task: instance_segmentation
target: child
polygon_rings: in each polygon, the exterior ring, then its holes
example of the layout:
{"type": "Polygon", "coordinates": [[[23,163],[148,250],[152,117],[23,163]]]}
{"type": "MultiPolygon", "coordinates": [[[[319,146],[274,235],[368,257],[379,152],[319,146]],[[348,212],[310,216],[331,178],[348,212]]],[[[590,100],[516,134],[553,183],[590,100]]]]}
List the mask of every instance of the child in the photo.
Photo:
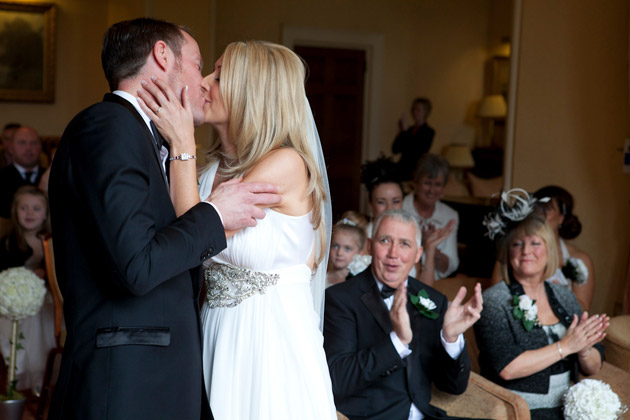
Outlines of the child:
{"type": "Polygon", "coordinates": [[[363,248],[366,240],[366,236],[364,230],[351,220],[345,218],[337,222],[333,228],[332,234],[328,273],[327,274],[327,287],[331,285],[343,282],[349,274],[348,266],[352,260],[354,255],[358,254],[363,248]]]}
{"type": "MultiPolygon", "coordinates": [[[[33,271],[41,278],[45,278],[44,260],[42,236],[50,233],[48,203],[45,193],[31,185],[20,187],[14,195],[11,210],[11,220],[12,224],[10,233],[0,239],[0,271],[13,267],[23,266],[33,271]]],[[[47,294],[40,312],[33,316],[20,321],[19,330],[23,337],[20,341],[22,348],[17,351],[17,388],[22,390],[31,388],[36,395],[40,390],[48,352],[55,346],[54,327],[54,307],[50,294],[47,294]]],[[[10,347],[11,321],[0,317],[0,349],[6,361],[9,355],[10,347]]]]}
{"type": "Polygon", "coordinates": [[[45,193],[37,188],[29,185],[19,188],[14,196],[11,209],[11,217],[12,225],[9,234],[0,239],[0,271],[12,267],[24,266],[35,272],[39,277],[44,278],[45,274],[42,241],[42,237],[50,232],[49,223],[48,202],[45,193]]]}

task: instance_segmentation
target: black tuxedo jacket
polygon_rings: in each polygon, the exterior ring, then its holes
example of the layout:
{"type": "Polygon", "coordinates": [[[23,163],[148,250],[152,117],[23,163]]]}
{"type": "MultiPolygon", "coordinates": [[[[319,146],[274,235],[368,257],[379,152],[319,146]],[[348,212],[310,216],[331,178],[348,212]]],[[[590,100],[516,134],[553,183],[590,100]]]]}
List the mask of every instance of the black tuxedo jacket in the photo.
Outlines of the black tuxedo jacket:
{"type": "Polygon", "coordinates": [[[18,188],[25,185],[32,185],[37,186],[45,169],[39,167],[36,179],[34,185],[26,181],[21,175],[17,168],[13,165],[9,165],[0,169],[0,217],[6,218],[10,218],[12,214],[10,214],[13,197],[18,188]]]}
{"type": "Polygon", "coordinates": [[[440,332],[448,302],[444,295],[412,278],[408,277],[408,293],[417,294],[420,289],[426,290],[430,299],[436,303],[439,316],[435,321],[424,317],[409,301],[407,306],[414,338],[410,344],[411,355],[402,360],[389,338],[393,329],[389,313],[376,284],[370,266],[365,271],[346,281],[327,289],[325,302],[324,341],[337,409],[351,419],[390,420],[407,420],[412,402],[421,410],[426,419],[448,419],[444,411],[430,405],[432,382],[440,389],[453,394],[463,393],[467,386],[470,370],[470,360],[465,347],[458,360],[453,360],[446,352],[440,340],[440,332]]]}
{"type": "Polygon", "coordinates": [[[107,94],[103,101],[84,110],[71,121],[63,135],[51,170],[49,187],[56,268],[64,302],[64,312],[67,335],[59,378],[54,393],[49,420],[121,420],[160,419],[195,420],[211,417],[203,385],[198,299],[200,280],[196,266],[226,247],[225,234],[217,212],[208,203],[200,203],[180,217],[176,218],[152,133],[132,105],[118,96],[107,94]]]}

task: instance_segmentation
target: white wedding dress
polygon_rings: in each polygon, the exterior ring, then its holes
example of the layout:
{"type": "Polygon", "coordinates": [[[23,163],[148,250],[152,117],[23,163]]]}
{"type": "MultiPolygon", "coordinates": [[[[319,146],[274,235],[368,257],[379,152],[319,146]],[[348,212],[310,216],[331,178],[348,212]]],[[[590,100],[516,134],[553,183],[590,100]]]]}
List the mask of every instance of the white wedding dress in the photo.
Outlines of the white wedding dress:
{"type": "MultiPolygon", "coordinates": [[[[290,216],[267,209],[265,218],[259,221],[256,227],[244,229],[228,240],[226,249],[204,265],[208,291],[202,313],[203,339],[203,365],[205,382],[213,415],[218,420],[309,420],[336,419],[331,383],[323,347],[323,337],[318,327],[319,319],[314,309],[310,288],[311,272],[306,263],[313,250],[314,236],[310,215],[290,216]]],[[[207,197],[210,193],[218,165],[214,164],[200,177],[200,197],[207,197]]]]}

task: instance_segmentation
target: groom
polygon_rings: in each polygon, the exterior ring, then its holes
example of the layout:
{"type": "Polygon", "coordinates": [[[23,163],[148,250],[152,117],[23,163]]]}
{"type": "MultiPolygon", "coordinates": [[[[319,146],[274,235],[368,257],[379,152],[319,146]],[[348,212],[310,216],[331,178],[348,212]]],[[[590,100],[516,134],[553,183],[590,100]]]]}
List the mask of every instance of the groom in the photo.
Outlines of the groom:
{"type": "MultiPolygon", "coordinates": [[[[64,312],[67,334],[62,363],[49,416],[50,420],[114,420],[163,419],[194,420],[212,418],[203,386],[198,298],[200,287],[196,266],[226,247],[225,231],[254,225],[265,213],[255,205],[264,207],[279,202],[275,187],[267,184],[226,183],[218,187],[209,198],[177,219],[170,199],[165,171],[168,161],[159,136],[135,101],[140,82],[154,75],[166,81],[176,93],[188,86],[196,125],[203,123],[204,92],[201,86],[202,59],[196,42],[185,29],[163,21],[142,18],[115,24],[105,34],[102,53],[103,68],[113,94],[105,94],[104,100],[79,113],[68,125],[60,142],[50,177],[50,202],[54,236],[56,268],[64,301],[64,312]]],[[[191,159],[173,163],[195,165],[191,159]]]]}

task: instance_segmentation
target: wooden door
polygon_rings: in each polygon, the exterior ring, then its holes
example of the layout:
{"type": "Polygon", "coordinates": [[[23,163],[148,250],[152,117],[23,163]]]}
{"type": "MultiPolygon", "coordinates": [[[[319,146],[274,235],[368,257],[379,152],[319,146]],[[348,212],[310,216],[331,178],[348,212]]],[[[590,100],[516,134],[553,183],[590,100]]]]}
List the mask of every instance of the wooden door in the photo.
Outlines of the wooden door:
{"type": "Polygon", "coordinates": [[[364,78],[366,66],[365,51],[330,48],[296,46],[294,51],[305,60],[309,68],[309,73],[306,84],[306,90],[318,129],[328,169],[334,221],[346,210],[359,210],[360,176],[362,145],[364,78]]]}

